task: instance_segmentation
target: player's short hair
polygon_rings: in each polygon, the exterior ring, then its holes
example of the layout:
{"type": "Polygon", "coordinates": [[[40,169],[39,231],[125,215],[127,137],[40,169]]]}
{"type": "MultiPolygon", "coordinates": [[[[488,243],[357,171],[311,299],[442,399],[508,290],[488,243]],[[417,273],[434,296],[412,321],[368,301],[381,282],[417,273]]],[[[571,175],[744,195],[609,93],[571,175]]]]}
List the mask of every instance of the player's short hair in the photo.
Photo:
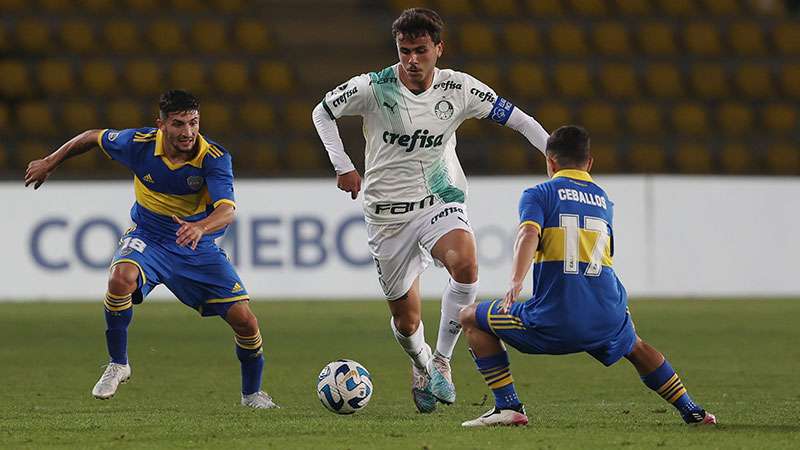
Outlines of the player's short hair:
{"type": "Polygon", "coordinates": [[[176,112],[193,111],[199,109],[199,99],[190,93],[190,92],[182,90],[169,90],[161,95],[159,102],[159,109],[162,120],[166,119],[169,114],[176,112]]]}
{"type": "Polygon", "coordinates": [[[590,148],[590,140],[588,132],[582,127],[574,125],[566,125],[558,128],[549,136],[546,146],[546,153],[553,156],[560,166],[567,167],[581,166],[587,163],[591,157],[590,148]]]}
{"type": "Polygon", "coordinates": [[[430,9],[424,8],[411,8],[403,11],[397,19],[393,22],[392,29],[392,36],[396,39],[399,34],[402,34],[404,39],[409,37],[415,39],[425,35],[429,35],[434,44],[440,44],[444,23],[438,13],[430,9]]]}

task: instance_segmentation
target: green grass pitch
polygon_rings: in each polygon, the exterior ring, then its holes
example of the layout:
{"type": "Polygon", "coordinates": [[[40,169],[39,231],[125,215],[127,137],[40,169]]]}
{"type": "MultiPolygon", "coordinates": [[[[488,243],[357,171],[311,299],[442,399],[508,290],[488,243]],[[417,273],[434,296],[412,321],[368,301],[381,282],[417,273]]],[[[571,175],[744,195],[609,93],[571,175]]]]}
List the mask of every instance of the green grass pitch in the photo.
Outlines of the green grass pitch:
{"type": "MultiPolygon", "coordinates": [[[[718,415],[719,427],[685,427],[676,412],[640,382],[633,368],[624,360],[607,369],[586,355],[527,356],[511,351],[512,368],[520,396],[526,403],[531,422],[527,428],[463,430],[459,424],[484,412],[493,403],[461,340],[453,361],[458,402],[431,415],[416,414],[410,395],[410,364],[390,334],[387,307],[381,302],[255,302],[254,309],[260,319],[266,354],[264,387],[284,409],[259,412],[239,406],[239,373],[231,332],[219,318],[201,318],[175,301],[137,306],[128,346],[134,375],[109,402],[92,399],[90,391],[106,362],[101,301],[94,303],[0,304],[0,448],[330,448],[334,449],[639,448],[800,448],[800,325],[800,300],[631,301],[631,309],[640,335],[668,356],[696,401],[718,415]],[[335,416],[320,405],[315,392],[316,375],[326,362],[343,357],[359,360],[373,375],[375,394],[366,409],[352,416],[335,416]]],[[[423,304],[429,343],[434,341],[438,319],[438,300],[423,304]]]]}

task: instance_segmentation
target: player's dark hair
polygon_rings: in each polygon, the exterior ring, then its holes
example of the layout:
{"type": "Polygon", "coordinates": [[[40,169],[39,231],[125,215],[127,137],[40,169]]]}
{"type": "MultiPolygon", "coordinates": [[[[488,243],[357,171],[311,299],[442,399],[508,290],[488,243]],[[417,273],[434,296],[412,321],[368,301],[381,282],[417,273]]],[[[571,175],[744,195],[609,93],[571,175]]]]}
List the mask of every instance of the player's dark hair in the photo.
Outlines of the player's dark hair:
{"type": "Polygon", "coordinates": [[[415,39],[428,34],[435,45],[441,42],[441,35],[444,28],[444,23],[439,14],[430,9],[424,8],[411,8],[403,11],[399,17],[393,22],[392,29],[392,35],[395,40],[400,33],[404,39],[410,38],[415,39]]]}
{"type": "Polygon", "coordinates": [[[199,99],[187,91],[181,90],[169,90],[161,95],[159,102],[159,109],[162,120],[164,120],[171,113],[198,110],[199,108],[199,99]]]}
{"type": "Polygon", "coordinates": [[[574,125],[567,125],[558,128],[551,134],[547,141],[546,150],[548,154],[553,156],[560,166],[565,167],[574,167],[581,166],[587,163],[591,157],[590,150],[590,140],[588,132],[582,127],[574,125]]]}

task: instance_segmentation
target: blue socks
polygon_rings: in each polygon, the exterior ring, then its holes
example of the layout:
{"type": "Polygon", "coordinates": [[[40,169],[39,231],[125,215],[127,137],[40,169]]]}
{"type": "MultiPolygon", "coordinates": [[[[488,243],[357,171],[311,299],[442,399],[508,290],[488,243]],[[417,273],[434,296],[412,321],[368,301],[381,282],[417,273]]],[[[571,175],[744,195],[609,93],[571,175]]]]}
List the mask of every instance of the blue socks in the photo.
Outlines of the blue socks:
{"type": "Polygon", "coordinates": [[[487,357],[474,357],[475,362],[479,371],[494,394],[496,407],[499,409],[514,409],[518,410],[520,406],[520,402],[513,383],[513,378],[510,371],[508,355],[504,350],[503,352],[487,357]]]}
{"type": "Polygon", "coordinates": [[[702,409],[693,402],[682,382],[667,360],[665,359],[664,363],[658,368],[649,374],[641,377],[642,381],[651,389],[655,391],[666,401],[674,406],[681,414],[685,421],[694,413],[702,409]]]}
{"type": "Polygon", "coordinates": [[[262,346],[262,339],[259,330],[254,336],[245,336],[235,335],[236,349],[236,353],[241,365],[242,387],[242,395],[248,395],[260,391],[264,361],[262,346]]]}
{"type": "Polygon", "coordinates": [[[106,335],[106,341],[109,354],[112,362],[119,364],[128,364],[127,351],[127,329],[132,319],[133,313],[131,295],[119,296],[107,292],[104,303],[105,307],[105,318],[107,326],[106,335]]]}

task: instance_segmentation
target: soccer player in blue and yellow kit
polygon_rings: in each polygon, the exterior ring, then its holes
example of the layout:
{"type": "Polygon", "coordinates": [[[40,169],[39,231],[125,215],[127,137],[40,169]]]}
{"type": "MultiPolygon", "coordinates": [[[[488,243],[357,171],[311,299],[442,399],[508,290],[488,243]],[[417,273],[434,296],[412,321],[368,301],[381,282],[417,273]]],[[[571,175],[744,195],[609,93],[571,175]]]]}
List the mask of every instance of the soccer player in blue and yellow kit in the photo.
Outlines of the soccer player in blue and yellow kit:
{"type": "Polygon", "coordinates": [[[526,425],[528,421],[524,408],[517,396],[509,366],[509,358],[501,341],[526,354],[563,354],[586,352],[608,367],[624,357],[634,365],[644,383],[677,409],[686,423],[716,424],[716,418],[694,403],[680,379],[664,356],[637,336],[627,306],[627,293],[612,268],[614,238],[612,225],[613,204],[589,174],[592,163],[588,134],[581,127],[565,126],[556,130],[547,141],[546,156],[549,181],[524,191],[519,204],[520,226],[515,243],[511,285],[503,299],[475,304],[462,310],[460,318],[478,369],[495,395],[495,408],[475,419],[462,423],[466,427],[505,425],[526,425]],[[524,302],[515,303],[531,265],[534,261],[533,297],[524,302]]]}
{"type": "Polygon", "coordinates": [[[242,405],[257,408],[277,408],[271,397],[260,389],[264,361],[258,321],[248,305],[249,297],[240,278],[224,253],[214,242],[234,219],[235,209],[231,156],[224,148],[199,134],[199,101],[186,91],[172,90],[162,95],[159,105],[160,114],[156,121],[157,128],[87,130],[64,144],[49,156],[30,162],[24,183],[37,189],[64,160],[98,147],[110,158],[122,163],[134,173],[135,202],[130,212],[133,225],[122,238],[112,261],[105,300],[106,339],[111,361],[91,393],[98,399],[111,399],[120,384],[128,380],[131,373],[127,352],[127,329],[132,319],[134,304],[139,304],[158,284],[164,284],[183,303],[195,309],[203,316],[221,316],[235,332],[236,354],[241,363],[242,385],[242,405]]]}

